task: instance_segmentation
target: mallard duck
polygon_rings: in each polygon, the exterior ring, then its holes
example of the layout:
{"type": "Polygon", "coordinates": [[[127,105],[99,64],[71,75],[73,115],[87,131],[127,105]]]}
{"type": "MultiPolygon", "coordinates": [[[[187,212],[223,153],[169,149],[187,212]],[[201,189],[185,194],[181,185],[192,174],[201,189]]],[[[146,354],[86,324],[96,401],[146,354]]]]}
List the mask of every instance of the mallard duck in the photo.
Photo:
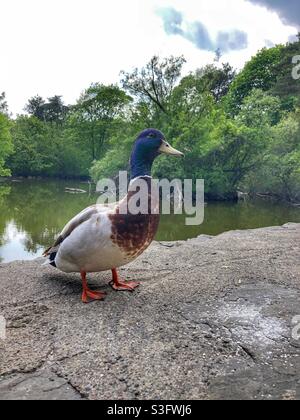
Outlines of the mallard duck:
{"type": "MultiPolygon", "coordinates": [[[[124,211],[123,207],[128,205],[128,196],[114,205],[100,206],[96,204],[87,208],[73,218],[64,228],[54,244],[42,254],[47,258],[47,263],[65,273],[80,273],[83,287],[82,300],[85,303],[95,300],[105,299],[106,293],[89,289],[87,281],[87,273],[101,272],[108,270],[112,270],[112,280],[110,284],[115,291],[133,291],[139,286],[139,282],[119,280],[117,269],[133,261],[147,249],[155,237],[159,224],[159,211],[152,214],[133,214],[124,211]]],[[[161,131],[154,129],[148,129],[141,132],[134,143],[130,161],[131,171],[131,186],[130,191],[134,191],[132,185],[142,178],[151,185],[151,171],[154,160],[161,154],[183,156],[182,153],[170,146],[161,131]]],[[[151,188],[147,202],[152,206],[151,188]]]]}

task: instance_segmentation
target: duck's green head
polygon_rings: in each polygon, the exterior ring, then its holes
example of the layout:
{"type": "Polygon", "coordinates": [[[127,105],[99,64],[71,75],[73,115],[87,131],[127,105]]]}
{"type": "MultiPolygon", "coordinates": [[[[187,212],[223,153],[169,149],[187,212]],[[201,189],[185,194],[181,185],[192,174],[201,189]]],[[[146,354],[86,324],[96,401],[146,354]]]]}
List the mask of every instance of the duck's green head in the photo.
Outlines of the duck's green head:
{"type": "Polygon", "coordinates": [[[132,153],[130,162],[131,166],[131,179],[138,177],[148,175],[146,176],[151,176],[151,169],[155,158],[161,154],[165,154],[175,156],[184,156],[184,154],[179,151],[175,149],[166,141],[165,137],[161,131],[154,129],[146,129],[140,133],[135,142],[132,153]]]}

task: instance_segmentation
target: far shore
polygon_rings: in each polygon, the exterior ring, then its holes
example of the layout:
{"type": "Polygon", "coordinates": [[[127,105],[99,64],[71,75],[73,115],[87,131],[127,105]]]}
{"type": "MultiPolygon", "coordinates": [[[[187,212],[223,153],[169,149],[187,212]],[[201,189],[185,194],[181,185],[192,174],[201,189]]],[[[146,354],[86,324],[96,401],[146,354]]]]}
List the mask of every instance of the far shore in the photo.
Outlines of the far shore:
{"type": "MultiPolygon", "coordinates": [[[[291,206],[300,207],[300,203],[288,200],[283,197],[276,195],[268,193],[258,193],[260,192],[253,193],[238,191],[236,193],[232,193],[231,197],[210,196],[206,196],[205,199],[208,202],[218,202],[227,201],[229,202],[246,201],[258,199],[276,202],[281,202],[291,206]]],[[[76,178],[72,177],[55,177],[33,176],[12,176],[10,177],[0,177],[0,183],[10,182],[14,183],[26,181],[39,181],[44,182],[51,181],[68,182],[83,183],[96,186],[96,182],[88,177],[80,177],[76,178]]]]}

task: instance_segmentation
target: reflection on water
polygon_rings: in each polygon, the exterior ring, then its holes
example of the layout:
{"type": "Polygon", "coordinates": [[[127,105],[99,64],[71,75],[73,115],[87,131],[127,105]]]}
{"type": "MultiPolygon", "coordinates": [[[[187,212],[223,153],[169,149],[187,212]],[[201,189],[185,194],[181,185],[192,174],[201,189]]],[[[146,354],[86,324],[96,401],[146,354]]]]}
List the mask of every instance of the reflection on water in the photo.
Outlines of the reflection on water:
{"type": "MultiPolygon", "coordinates": [[[[25,181],[20,182],[0,183],[0,261],[5,262],[22,259],[32,259],[41,255],[43,249],[50,246],[68,220],[84,208],[96,202],[97,196],[93,194],[70,194],[65,192],[65,187],[85,189],[88,193],[90,185],[74,181],[25,181]]],[[[281,225],[287,222],[300,222],[300,209],[291,207],[281,204],[277,204],[261,201],[243,203],[209,203],[205,210],[205,220],[202,226],[185,226],[185,217],[176,215],[162,217],[160,228],[156,240],[183,240],[203,234],[215,235],[229,230],[281,225]]]]}
{"type": "Polygon", "coordinates": [[[42,247],[37,248],[37,252],[32,252],[26,245],[28,242],[28,234],[23,231],[19,231],[17,227],[13,221],[8,223],[4,231],[3,236],[1,243],[3,243],[0,249],[0,257],[2,261],[8,262],[16,260],[21,260],[35,258],[37,253],[41,254],[43,250],[42,247]]]}

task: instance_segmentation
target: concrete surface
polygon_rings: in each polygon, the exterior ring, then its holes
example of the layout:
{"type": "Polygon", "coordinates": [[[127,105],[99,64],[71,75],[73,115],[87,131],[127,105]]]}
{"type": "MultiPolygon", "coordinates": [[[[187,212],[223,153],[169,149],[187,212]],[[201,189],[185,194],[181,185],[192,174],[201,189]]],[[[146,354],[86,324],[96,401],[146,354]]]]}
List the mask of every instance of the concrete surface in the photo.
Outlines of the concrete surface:
{"type": "Polygon", "coordinates": [[[91,286],[109,292],[106,301],[84,305],[80,302],[81,286],[79,275],[65,275],[52,268],[41,267],[41,260],[0,265],[0,316],[7,318],[7,339],[0,341],[0,399],[246,399],[300,399],[300,341],[291,332],[300,332],[291,322],[300,312],[300,225],[288,224],[283,227],[231,232],[215,237],[203,236],[186,242],[170,243],[156,243],[134,263],[120,271],[124,277],[143,281],[140,289],[132,294],[112,291],[107,284],[110,279],[110,272],[89,276],[91,286]]]}

